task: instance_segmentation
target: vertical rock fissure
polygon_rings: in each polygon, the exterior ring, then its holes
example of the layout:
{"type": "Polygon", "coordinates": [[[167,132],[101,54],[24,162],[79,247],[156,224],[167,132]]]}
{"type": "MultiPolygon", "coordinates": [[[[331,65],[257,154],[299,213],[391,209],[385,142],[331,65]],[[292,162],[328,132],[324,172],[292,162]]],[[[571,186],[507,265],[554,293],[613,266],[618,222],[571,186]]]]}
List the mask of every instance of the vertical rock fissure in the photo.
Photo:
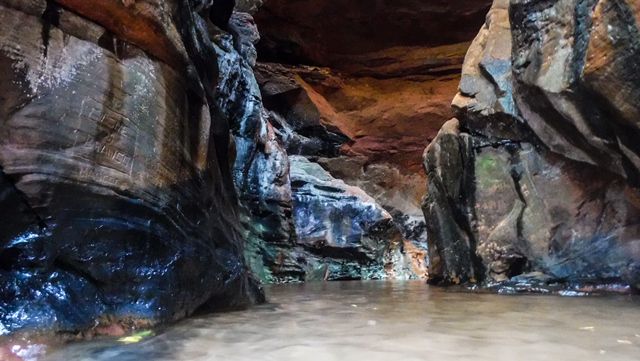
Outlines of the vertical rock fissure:
{"type": "Polygon", "coordinates": [[[510,160],[511,166],[510,175],[513,181],[514,189],[520,201],[523,205],[520,209],[515,223],[516,227],[517,242],[516,259],[510,265],[508,272],[508,276],[511,277],[521,274],[527,262],[527,257],[523,256],[529,252],[522,247],[526,247],[527,241],[524,235],[524,216],[528,206],[528,203],[522,189],[521,180],[524,172],[518,168],[522,167],[520,156],[520,151],[519,146],[508,145],[507,148],[510,154],[510,160]]]}
{"type": "Polygon", "coordinates": [[[48,54],[50,38],[50,32],[52,28],[59,26],[59,24],[61,9],[58,4],[55,3],[55,0],[46,0],[46,7],[42,15],[42,21],[43,25],[41,30],[41,34],[43,46],[43,56],[45,62],[48,54]]]}

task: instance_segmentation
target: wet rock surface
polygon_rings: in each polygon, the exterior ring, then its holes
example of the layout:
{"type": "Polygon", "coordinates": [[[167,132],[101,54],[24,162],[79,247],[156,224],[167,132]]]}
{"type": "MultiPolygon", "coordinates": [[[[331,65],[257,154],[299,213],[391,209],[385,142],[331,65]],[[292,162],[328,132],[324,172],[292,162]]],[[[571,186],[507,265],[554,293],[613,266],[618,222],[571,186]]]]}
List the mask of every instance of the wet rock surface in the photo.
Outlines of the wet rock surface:
{"type": "MultiPolygon", "coordinates": [[[[419,277],[424,275],[426,267],[424,248],[426,248],[423,217],[419,209],[420,198],[423,192],[423,176],[408,173],[407,169],[389,163],[396,153],[399,160],[409,158],[401,150],[389,151],[394,145],[392,140],[370,152],[357,153],[350,150],[359,126],[366,130],[364,119],[359,125],[354,118],[338,113],[324,96],[317,92],[311,84],[320,87],[329,85],[339,92],[342,86],[341,80],[327,69],[302,66],[292,67],[270,63],[259,63],[256,67],[256,76],[261,89],[265,107],[269,110],[269,117],[277,137],[290,155],[302,155],[319,164],[335,177],[363,190],[374,197],[383,208],[393,215],[395,230],[405,235],[406,247],[400,247],[402,255],[407,249],[406,256],[415,271],[397,272],[391,277],[419,277]]],[[[410,140],[397,147],[410,145],[417,155],[423,141],[414,143],[410,140]]],[[[406,269],[406,261],[397,261],[399,267],[406,269]]],[[[379,269],[383,268],[385,264],[379,263],[379,269]]],[[[293,213],[297,213],[294,204],[293,213]]],[[[387,242],[395,241],[390,238],[387,242]]]]}
{"type": "Polygon", "coordinates": [[[228,122],[233,138],[232,150],[235,160],[233,166],[233,180],[242,205],[241,217],[246,230],[244,237],[246,241],[246,256],[253,271],[263,282],[280,282],[290,278],[299,279],[303,273],[293,259],[295,243],[292,215],[292,199],[289,172],[289,159],[285,149],[281,144],[270,121],[269,115],[263,104],[261,95],[252,67],[255,63],[255,51],[254,44],[260,37],[249,13],[236,13],[231,16],[230,26],[235,36],[225,35],[219,39],[218,58],[218,66],[223,75],[218,84],[217,93],[216,112],[228,122]]]}
{"type": "Polygon", "coordinates": [[[334,178],[318,164],[311,162],[302,156],[290,156],[291,176],[293,199],[293,208],[297,242],[308,254],[306,267],[307,271],[306,280],[321,279],[331,280],[336,279],[380,279],[386,277],[384,266],[392,248],[397,247],[401,236],[393,223],[392,217],[371,197],[357,187],[349,186],[342,181],[334,178]]]}
{"type": "Polygon", "coordinates": [[[362,191],[333,178],[317,164],[296,155],[333,157],[339,154],[341,146],[349,139],[338,127],[326,122],[315,98],[293,79],[290,69],[278,65],[255,64],[255,44],[260,38],[250,14],[237,12],[231,15],[229,27],[233,37],[221,36],[218,40],[218,67],[223,75],[218,84],[216,110],[229,123],[235,146],[234,181],[242,206],[242,218],[247,230],[245,252],[252,270],[262,281],[272,283],[343,279],[378,279],[392,276],[413,277],[424,270],[424,255],[417,247],[414,253],[420,266],[416,274],[409,262],[405,261],[400,231],[386,211],[362,191]]]}
{"type": "Polygon", "coordinates": [[[640,274],[639,230],[637,222],[640,212],[633,141],[638,129],[636,122],[640,83],[631,72],[639,67],[638,7],[632,2],[603,0],[597,1],[495,1],[485,24],[467,54],[458,93],[453,103],[458,117],[444,127],[424,155],[429,181],[424,210],[428,222],[432,281],[450,284],[474,282],[545,285],[557,283],[618,284],[637,288],[640,274]],[[533,275],[519,279],[519,275],[533,275]]]}
{"type": "Polygon", "coordinates": [[[455,94],[466,49],[481,23],[489,6],[489,1],[420,2],[416,1],[379,1],[374,3],[362,1],[301,1],[293,2],[269,0],[254,15],[262,37],[257,46],[260,54],[255,72],[275,133],[290,155],[301,155],[318,164],[338,181],[360,188],[392,217],[394,227],[401,239],[387,266],[389,278],[425,277],[427,264],[426,227],[421,207],[426,181],[422,164],[422,151],[445,121],[453,116],[449,102],[455,94]],[[445,33],[434,29],[448,29],[445,33]]]}
{"type": "MultiPolygon", "coordinates": [[[[237,61],[228,55],[236,50],[215,45],[217,30],[193,9],[207,10],[198,2],[114,1],[83,2],[73,1],[22,1],[0,0],[0,134],[0,194],[2,226],[0,230],[0,334],[30,330],[76,332],[104,324],[147,325],[179,319],[204,306],[208,309],[245,305],[258,293],[249,279],[244,260],[239,205],[233,183],[229,152],[229,124],[219,111],[220,94],[214,88],[223,79],[226,69],[216,65],[215,60],[237,61]]],[[[252,101],[231,89],[224,97],[238,96],[240,103],[252,101]]]]}
{"type": "Polygon", "coordinates": [[[566,284],[572,292],[627,291],[640,285],[640,215],[638,125],[640,103],[638,5],[620,0],[558,1],[496,0],[473,44],[468,42],[484,18],[489,1],[283,1],[242,1],[224,0],[31,1],[0,0],[0,295],[0,336],[26,330],[120,334],[131,328],[176,320],[192,313],[245,305],[262,297],[247,268],[265,282],[426,277],[428,265],[432,283],[479,284],[501,293],[560,292],[566,284]]]}

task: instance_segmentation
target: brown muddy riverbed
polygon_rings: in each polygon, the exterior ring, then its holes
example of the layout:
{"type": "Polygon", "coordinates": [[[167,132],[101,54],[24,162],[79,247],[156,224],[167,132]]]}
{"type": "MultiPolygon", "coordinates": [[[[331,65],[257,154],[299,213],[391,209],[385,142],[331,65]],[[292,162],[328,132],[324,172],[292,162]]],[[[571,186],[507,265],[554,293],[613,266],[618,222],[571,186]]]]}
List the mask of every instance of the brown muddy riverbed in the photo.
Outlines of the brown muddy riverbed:
{"type": "Polygon", "coordinates": [[[266,287],[270,303],[244,311],[212,315],[190,319],[161,332],[156,336],[131,344],[110,340],[73,344],[38,359],[49,361],[150,361],[196,360],[200,361],[269,360],[285,361],[289,360],[322,361],[340,360],[391,361],[438,360],[562,360],[640,360],[640,298],[632,296],[580,297],[541,296],[506,296],[449,292],[442,289],[427,286],[422,282],[336,282],[299,285],[283,285],[266,287]]]}

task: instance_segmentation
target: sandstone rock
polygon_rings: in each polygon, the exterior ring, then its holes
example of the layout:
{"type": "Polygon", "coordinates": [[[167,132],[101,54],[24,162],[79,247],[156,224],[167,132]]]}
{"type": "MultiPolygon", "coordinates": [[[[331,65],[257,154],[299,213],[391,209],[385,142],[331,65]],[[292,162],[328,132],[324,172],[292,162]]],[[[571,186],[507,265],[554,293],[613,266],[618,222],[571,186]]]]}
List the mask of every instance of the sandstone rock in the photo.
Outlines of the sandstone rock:
{"type": "Polygon", "coordinates": [[[259,46],[262,63],[257,64],[256,73],[266,107],[271,113],[271,121],[288,152],[311,157],[335,177],[364,190],[392,215],[396,229],[402,234],[402,244],[392,263],[397,266],[393,273],[400,278],[410,274],[423,276],[426,272],[426,227],[420,206],[426,183],[421,160],[423,150],[443,123],[452,116],[450,101],[456,91],[464,54],[475,31],[471,24],[480,25],[489,2],[454,2],[380,1],[373,4],[363,1],[305,1],[291,2],[270,0],[255,14],[262,36],[259,46]],[[447,31],[433,34],[447,26],[447,31]],[[458,24],[451,29],[448,24],[458,24]]]}
{"type": "Polygon", "coordinates": [[[407,174],[396,166],[384,162],[368,164],[368,158],[361,156],[342,156],[333,158],[321,157],[314,159],[333,176],[344,181],[348,184],[360,188],[377,201],[392,217],[395,226],[402,236],[404,242],[392,264],[399,267],[394,270],[394,277],[400,278],[413,277],[425,278],[428,264],[427,255],[427,236],[425,220],[420,208],[420,204],[424,190],[424,176],[420,174],[407,174]]]}
{"type": "Polygon", "coordinates": [[[307,281],[314,278],[327,279],[376,279],[385,278],[385,256],[399,239],[399,233],[394,226],[391,215],[387,212],[371,197],[357,187],[349,186],[340,180],[334,178],[319,165],[299,156],[291,156],[291,177],[293,196],[294,216],[297,242],[309,254],[306,259],[307,281]]]}
{"type": "Polygon", "coordinates": [[[473,166],[471,137],[467,134],[461,134],[459,120],[453,119],[444,124],[438,135],[425,151],[425,165],[428,182],[423,208],[427,224],[430,262],[429,277],[432,282],[446,281],[451,283],[472,282],[483,272],[475,254],[476,240],[471,228],[471,220],[473,213],[473,178],[469,171],[473,166]]]}
{"type": "MultiPolygon", "coordinates": [[[[291,67],[278,64],[258,64],[256,74],[261,87],[266,107],[271,110],[271,119],[276,129],[276,133],[285,145],[289,153],[311,156],[336,177],[354,186],[360,187],[374,198],[393,215],[395,225],[406,237],[406,249],[413,249],[409,257],[415,260],[400,263],[409,264],[416,274],[425,274],[426,235],[423,218],[420,208],[420,200],[424,191],[424,177],[419,172],[419,162],[421,149],[426,140],[414,137],[407,140],[411,121],[420,121],[420,114],[413,114],[406,108],[408,120],[399,114],[391,114],[383,120],[376,120],[375,110],[366,108],[359,111],[345,111],[333,108],[340,101],[340,97],[326,98],[322,93],[341,92],[346,88],[345,81],[329,69],[303,66],[291,67]],[[379,134],[379,136],[357,138],[357,132],[379,134]],[[380,128],[371,125],[375,120],[380,128]],[[355,136],[355,141],[346,135],[355,136]]],[[[388,101],[387,105],[391,111],[391,101],[379,96],[381,102],[388,101]]],[[[447,115],[433,115],[434,119],[443,118],[447,115]]],[[[440,121],[434,120],[433,128],[437,127],[440,121]]],[[[399,277],[407,272],[397,270],[399,277]]],[[[356,103],[362,101],[355,98],[349,101],[356,103]]],[[[376,95],[368,88],[369,96],[376,95]]],[[[438,107],[439,103],[424,108],[438,107]]],[[[448,114],[448,110],[443,105],[443,111],[448,114]]]]}
{"type": "Polygon", "coordinates": [[[3,223],[0,229],[0,319],[2,333],[34,329],[71,332],[95,326],[97,321],[118,322],[132,319],[152,323],[176,320],[204,305],[217,308],[247,304],[252,291],[244,263],[237,202],[232,181],[228,154],[229,132],[214,103],[221,101],[212,90],[223,75],[210,60],[224,56],[213,47],[205,21],[183,4],[141,0],[128,6],[116,1],[81,2],[71,1],[48,2],[0,0],[0,134],[0,197],[3,223]]]}
{"type": "Polygon", "coordinates": [[[372,2],[368,0],[340,0],[328,1],[306,0],[295,1],[281,0],[267,0],[256,15],[256,20],[263,36],[260,48],[265,61],[326,66],[341,70],[350,63],[345,61],[345,56],[360,55],[397,47],[409,47],[428,48],[466,42],[472,39],[483,20],[491,1],[447,0],[424,1],[420,0],[385,0],[372,2]]]}
{"type": "MultiPolygon", "coordinates": [[[[291,154],[306,155],[323,155],[334,156],[339,154],[339,148],[350,139],[337,126],[340,122],[336,113],[327,101],[295,73],[289,67],[278,64],[262,64],[257,65],[256,74],[266,107],[273,113],[273,124],[277,127],[283,143],[291,154]]],[[[329,74],[312,68],[300,67],[300,71],[308,71],[316,79],[324,77],[328,80],[329,74]]]]}
{"type": "MultiPolygon", "coordinates": [[[[627,4],[615,4],[600,2],[567,4],[577,12],[569,22],[560,21],[567,9],[560,4],[552,4],[534,10],[526,1],[512,4],[512,16],[515,23],[523,22],[523,30],[515,28],[513,32],[514,44],[513,54],[515,82],[518,87],[516,94],[521,114],[530,119],[528,125],[551,150],[578,161],[594,164],[625,176],[633,176],[634,170],[625,165],[634,163],[623,153],[628,148],[618,134],[620,130],[618,123],[629,123],[625,118],[633,117],[633,106],[629,107],[626,103],[634,103],[638,98],[633,89],[633,76],[620,68],[619,64],[626,62],[625,69],[633,68],[634,53],[638,42],[635,21],[627,4]],[[609,104],[608,96],[599,92],[606,86],[594,84],[602,72],[606,72],[610,83],[620,87],[618,104],[609,104]],[[629,29],[630,33],[603,34],[601,28],[609,26],[613,29],[628,23],[633,24],[629,29]],[[548,22],[532,21],[536,17],[549,17],[548,22]],[[533,101],[519,99],[530,95],[537,99],[533,101]],[[548,50],[554,47],[561,50],[553,55],[548,50]],[[607,61],[604,57],[614,57],[621,60],[607,61]],[[610,9],[608,16],[603,14],[604,9],[610,9]],[[574,41],[570,42],[575,33],[579,35],[574,41]],[[622,12],[621,17],[617,17],[616,12],[622,12]],[[544,119],[554,117],[553,121],[544,119]]],[[[623,131],[628,134],[633,134],[633,128],[623,131]]]]}
{"type": "Polygon", "coordinates": [[[631,143],[639,129],[635,124],[639,89],[631,70],[640,66],[637,50],[640,39],[637,20],[638,8],[624,1],[559,1],[545,2],[496,0],[485,25],[467,53],[459,93],[453,101],[460,121],[451,121],[426,151],[425,160],[429,178],[429,188],[424,207],[430,233],[431,271],[432,280],[448,283],[505,281],[518,275],[539,272],[541,282],[621,282],[637,287],[640,276],[639,228],[636,221],[640,215],[636,178],[635,151],[631,143]]]}
{"type": "MultiPolygon", "coordinates": [[[[256,71],[263,95],[257,94],[251,68],[255,59],[253,44],[259,37],[249,15],[237,12],[232,15],[229,26],[233,39],[225,35],[216,36],[218,67],[222,76],[215,91],[217,96],[215,113],[233,133],[235,149],[234,178],[236,189],[244,206],[243,222],[249,230],[246,253],[254,271],[266,282],[283,282],[306,279],[308,273],[297,259],[304,256],[296,242],[292,214],[296,210],[291,197],[287,155],[276,140],[281,141],[287,151],[293,154],[336,156],[343,152],[359,157],[365,154],[375,161],[386,158],[385,154],[393,153],[403,165],[409,163],[416,169],[420,168],[419,153],[427,140],[415,136],[402,140],[403,135],[415,130],[415,124],[408,126],[409,121],[432,122],[431,129],[436,129],[440,121],[450,115],[445,95],[436,98],[421,91],[417,99],[432,99],[433,105],[422,107],[427,119],[423,120],[408,108],[390,116],[405,126],[383,124],[370,128],[380,136],[364,138],[361,148],[354,144],[346,133],[359,135],[353,131],[373,120],[380,108],[393,113],[394,100],[389,97],[398,89],[418,84],[415,77],[432,80],[431,86],[438,87],[444,80],[441,72],[449,73],[459,66],[464,46],[460,44],[431,50],[424,49],[411,53],[401,65],[392,65],[393,61],[386,59],[387,67],[380,61],[385,52],[361,57],[362,69],[371,64],[379,64],[376,69],[387,88],[384,93],[376,96],[384,105],[377,109],[371,109],[355,122],[351,110],[335,109],[336,105],[343,107],[340,94],[331,99],[327,94],[341,89],[346,83],[330,70],[301,66],[293,68],[276,64],[257,64],[256,71]],[[399,128],[396,140],[385,140],[384,135],[394,128],[399,128]],[[411,77],[399,86],[384,77],[411,77]],[[426,54],[434,60],[424,64],[419,61],[420,54],[426,54]],[[238,61],[237,56],[244,58],[244,62],[238,61]],[[268,111],[264,110],[261,97],[268,111]],[[411,155],[404,154],[408,148],[411,155]],[[240,54],[234,54],[232,47],[240,54]]],[[[408,180],[418,189],[424,183],[404,169],[386,163],[369,166],[366,161],[358,167],[367,169],[374,180],[361,182],[382,196],[384,207],[392,211],[397,229],[408,237],[400,248],[399,265],[394,270],[395,274],[424,273],[425,235],[423,222],[418,221],[420,190],[411,192],[408,198],[400,189],[407,188],[403,182],[408,180]],[[394,190],[387,192],[380,183],[393,184],[394,190]],[[388,194],[394,201],[387,202],[382,195],[388,194]],[[412,250],[405,254],[402,249],[412,250]]],[[[354,88],[346,102],[357,107],[362,91],[354,88]]],[[[453,94],[455,80],[448,77],[442,86],[453,94]]],[[[361,78],[356,86],[366,90],[369,81],[361,78]]],[[[400,58],[408,52],[397,49],[389,53],[400,58]]],[[[412,92],[409,87],[402,93],[409,96],[412,92]]],[[[351,177],[354,183],[364,180],[351,177]]],[[[225,125],[217,132],[224,133],[225,125]]],[[[439,93],[431,88],[430,93],[439,93]]]]}
{"type": "Polygon", "coordinates": [[[218,38],[216,48],[218,64],[221,74],[216,91],[215,109],[220,118],[229,124],[231,132],[234,136],[235,161],[233,165],[233,176],[235,187],[243,206],[243,223],[248,231],[245,235],[247,257],[253,270],[263,281],[272,282],[286,281],[290,278],[299,279],[303,273],[293,260],[295,243],[293,236],[291,187],[289,177],[289,164],[287,153],[279,143],[274,130],[269,121],[268,113],[263,106],[259,88],[251,67],[252,53],[239,53],[234,50],[234,40],[228,35],[223,35],[218,38]]]}
{"type": "MultiPolygon", "coordinates": [[[[299,124],[308,124],[309,120],[319,123],[330,132],[344,134],[342,154],[368,157],[371,163],[388,163],[397,166],[406,175],[422,173],[421,153],[445,121],[451,118],[450,100],[455,94],[464,55],[469,43],[485,16],[490,1],[378,1],[373,4],[368,1],[288,1],[272,0],[266,2],[255,17],[263,35],[259,47],[262,61],[270,61],[258,67],[258,75],[267,108],[280,114],[298,131],[299,124]],[[307,64],[321,67],[295,66],[283,64],[307,64]]],[[[315,140],[317,133],[303,135],[315,140]]]]}

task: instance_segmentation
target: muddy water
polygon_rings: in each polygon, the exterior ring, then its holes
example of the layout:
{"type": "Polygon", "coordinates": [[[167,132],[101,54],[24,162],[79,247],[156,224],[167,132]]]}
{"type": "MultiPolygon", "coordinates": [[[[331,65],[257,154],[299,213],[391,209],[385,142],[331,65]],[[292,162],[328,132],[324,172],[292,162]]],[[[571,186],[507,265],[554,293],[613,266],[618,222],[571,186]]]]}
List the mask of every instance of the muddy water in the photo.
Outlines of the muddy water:
{"type": "Polygon", "coordinates": [[[553,296],[506,296],[454,293],[427,287],[421,282],[394,283],[378,282],[339,282],[301,285],[272,286],[266,289],[271,303],[246,311],[200,317],[183,322],[151,338],[127,345],[111,340],[71,345],[46,356],[46,361],[87,361],[224,360],[324,361],[339,360],[375,361],[452,360],[582,360],[640,360],[640,299],[628,296],[581,298],[553,296]]]}

